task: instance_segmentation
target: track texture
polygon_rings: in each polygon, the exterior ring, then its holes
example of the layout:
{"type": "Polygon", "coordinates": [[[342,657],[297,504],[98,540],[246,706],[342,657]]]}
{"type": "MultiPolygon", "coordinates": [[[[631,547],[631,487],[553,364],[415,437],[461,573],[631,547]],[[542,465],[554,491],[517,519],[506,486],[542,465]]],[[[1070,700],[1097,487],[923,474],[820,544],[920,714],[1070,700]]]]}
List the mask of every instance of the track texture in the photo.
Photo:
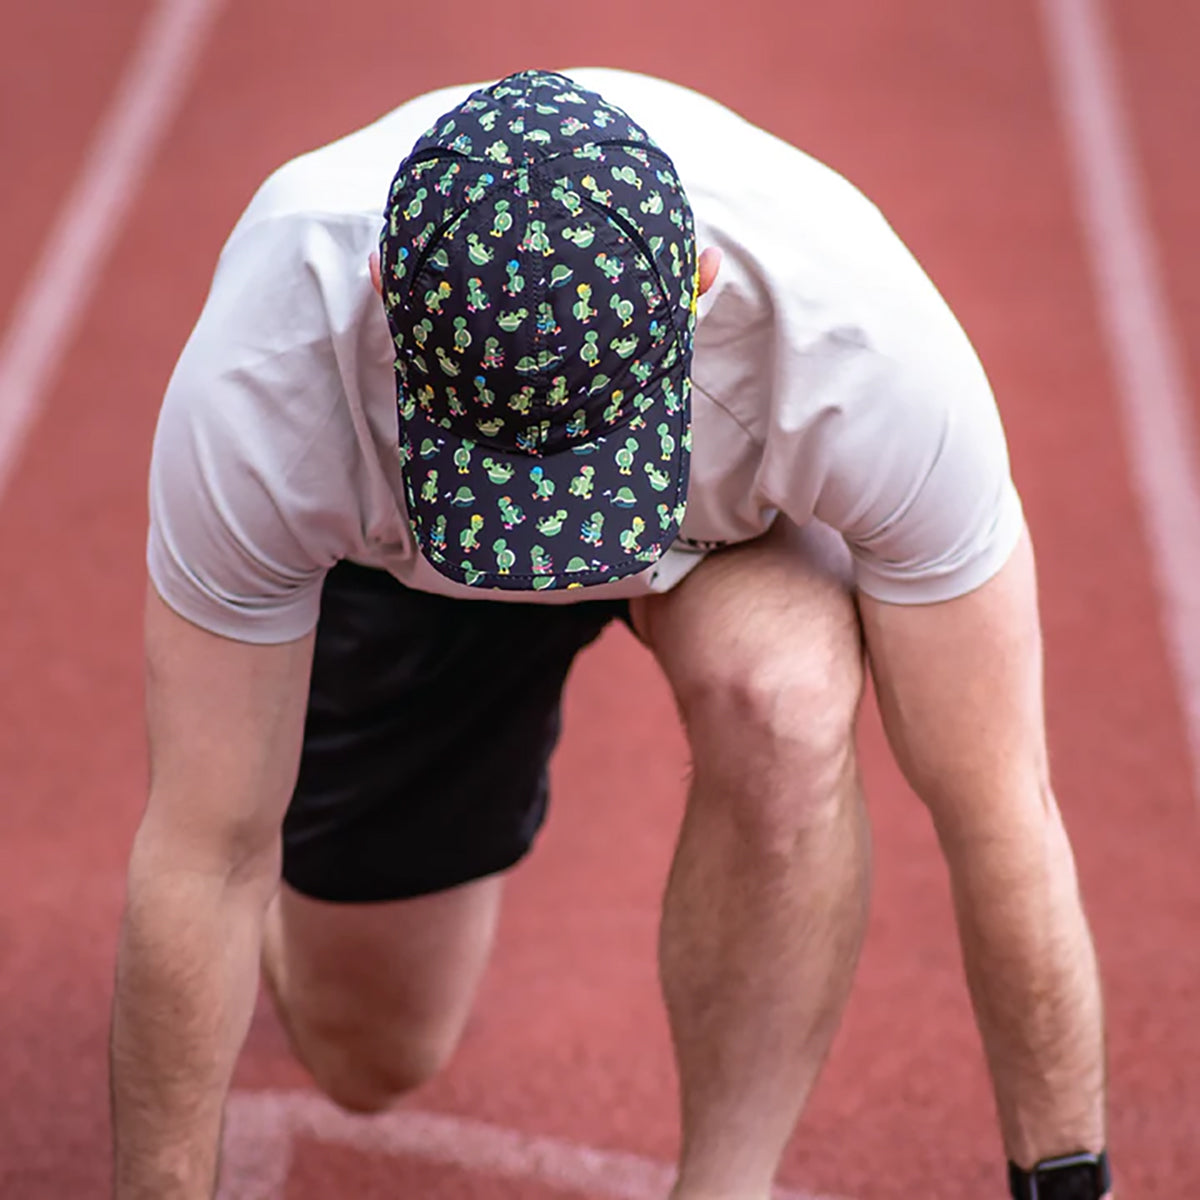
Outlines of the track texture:
{"type": "MultiPolygon", "coordinates": [[[[1074,838],[1108,988],[1115,1158],[1126,1200],[1200,1196],[1197,834],[1186,756],[1033,0],[845,0],[837,5],[554,4],[427,6],[411,16],[383,0],[242,0],[223,11],[185,106],[135,203],[82,328],[62,344],[60,373],[0,511],[0,795],[2,799],[0,958],[0,1195],[25,1200],[105,1196],[108,1172],[105,1038],[125,852],[144,797],[139,635],[145,468],[159,394],[203,297],[218,246],[262,175],[289,156],[345,132],[427,87],[586,60],[658,73],[704,90],[841,169],[883,207],[961,315],[995,381],[1042,567],[1052,745],[1058,791],[1074,838]]],[[[656,907],[682,799],[687,759],[668,697],[644,653],[619,629],[584,656],[572,684],[553,817],[534,857],[515,873],[496,958],[459,1059],[412,1107],[666,1161],[675,1148],[674,1080],[653,965],[656,907]]],[[[781,1173],[788,1186],[863,1200],[1000,1198],[1002,1169],[983,1067],[960,974],[945,881],[926,817],[893,771],[870,713],[862,743],[876,830],[877,888],[867,951],[837,1048],[781,1173]]],[[[94,6],[46,0],[0,14],[0,128],[6,219],[0,230],[0,321],[7,317],[147,9],[132,0],[94,6]]],[[[1174,311],[1187,344],[1200,345],[1199,184],[1194,161],[1200,19],[1167,0],[1150,0],[1120,13],[1118,46],[1174,311]]],[[[281,1200],[566,1198],[551,1185],[304,1139],[281,1200]]],[[[260,1009],[238,1075],[240,1090],[307,1087],[272,1017],[260,1009]]]]}

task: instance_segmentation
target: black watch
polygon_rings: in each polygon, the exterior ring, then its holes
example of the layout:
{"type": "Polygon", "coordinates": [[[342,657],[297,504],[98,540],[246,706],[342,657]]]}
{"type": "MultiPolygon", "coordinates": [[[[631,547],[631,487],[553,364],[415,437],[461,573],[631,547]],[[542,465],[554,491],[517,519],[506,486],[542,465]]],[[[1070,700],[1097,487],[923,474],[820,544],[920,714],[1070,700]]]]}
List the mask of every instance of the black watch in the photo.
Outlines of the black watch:
{"type": "Polygon", "coordinates": [[[1081,1152],[1040,1161],[1028,1172],[1010,1161],[1008,1169],[1010,1193],[1014,1200],[1102,1200],[1111,1188],[1111,1174],[1107,1152],[1103,1151],[1098,1154],[1081,1152]]]}

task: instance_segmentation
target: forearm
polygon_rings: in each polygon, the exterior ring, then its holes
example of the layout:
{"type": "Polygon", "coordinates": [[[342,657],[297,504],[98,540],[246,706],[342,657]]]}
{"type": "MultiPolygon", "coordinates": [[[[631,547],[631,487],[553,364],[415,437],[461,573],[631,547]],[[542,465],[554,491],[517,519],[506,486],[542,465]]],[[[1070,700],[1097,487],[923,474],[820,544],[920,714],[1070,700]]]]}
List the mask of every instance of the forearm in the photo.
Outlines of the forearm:
{"type": "Polygon", "coordinates": [[[135,845],[129,872],[129,896],[121,933],[112,1032],[112,1087],[117,1200],[208,1200],[214,1191],[222,1109],[236,1057],[247,1031],[255,998],[263,911],[274,882],[266,868],[240,876],[175,859],[142,830],[135,845]]]}
{"type": "Polygon", "coordinates": [[[1043,1158],[1081,1149],[1100,1150],[1105,1144],[1105,1071],[1102,1005],[1095,954],[1078,892],[1072,854],[1055,804],[1049,795],[1042,804],[1010,807],[1026,814],[1022,821],[942,837],[950,872],[968,982],[991,1073],[1006,1153],[1025,1168],[1043,1158]]]}

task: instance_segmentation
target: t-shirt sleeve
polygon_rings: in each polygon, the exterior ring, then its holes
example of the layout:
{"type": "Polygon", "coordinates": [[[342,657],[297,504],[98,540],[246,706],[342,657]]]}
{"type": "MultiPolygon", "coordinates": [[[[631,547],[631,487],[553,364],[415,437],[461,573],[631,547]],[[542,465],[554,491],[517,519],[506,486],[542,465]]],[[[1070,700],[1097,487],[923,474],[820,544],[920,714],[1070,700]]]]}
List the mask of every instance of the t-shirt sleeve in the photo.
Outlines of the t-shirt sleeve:
{"type": "Polygon", "coordinates": [[[156,431],[150,469],[147,561],[151,580],[166,604],[204,629],[238,640],[266,643],[290,641],[316,625],[323,575],[343,553],[354,532],[352,489],[346,479],[354,450],[340,419],[342,385],[331,337],[317,262],[330,252],[325,233],[294,217],[240,225],[221,255],[209,297],[168,384],[156,431]]]}
{"type": "Polygon", "coordinates": [[[853,556],[858,587],[879,600],[904,604],[932,603],[962,596],[987,581],[1007,561],[1024,527],[1021,504],[1011,476],[1005,436],[989,382],[968,338],[936,289],[897,241],[870,295],[871,319],[834,328],[814,344],[805,345],[800,387],[806,388],[805,419],[791,425],[784,416],[767,465],[785,513],[791,503],[841,532],[853,556]]]}

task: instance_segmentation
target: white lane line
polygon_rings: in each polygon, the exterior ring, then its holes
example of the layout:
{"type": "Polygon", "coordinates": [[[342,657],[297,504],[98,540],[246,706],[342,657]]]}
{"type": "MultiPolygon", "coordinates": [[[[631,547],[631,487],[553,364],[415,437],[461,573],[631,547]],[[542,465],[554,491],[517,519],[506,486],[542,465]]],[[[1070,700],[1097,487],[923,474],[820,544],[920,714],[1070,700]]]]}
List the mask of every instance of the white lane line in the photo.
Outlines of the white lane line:
{"type": "Polygon", "coordinates": [[[76,179],[62,201],[54,225],[20,297],[0,349],[0,498],[4,494],[17,460],[61,360],[69,351],[80,318],[91,302],[98,277],[162,137],[177,111],[222,0],[158,0],[149,14],[111,102],[100,121],[76,179]]]}
{"type": "MultiPolygon", "coordinates": [[[[232,1094],[227,1105],[219,1200],[284,1200],[295,1139],[302,1138],[374,1153],[425,1160],[510,1179],[535,1180],[558,1188],[608,1200],[665,1200],[675,1175],[667,1164],[633,1154],[590,1147],[555,1138],[527,1134],[465,1118],[407,1110],[372,1117],[350,1116],[315,1093],[299,1091],[250,1091],[232,1094]]],[[[776,1189],[775,1200],[838,1200],[801,1191],[776,1189]]]]}
{"type": "Polygon", "coordinates": [[[1171,654],[1190,753],[1195,799],[1200,801],[1200,441],[1182,355],[1166,298],[1127,111],[1121,100],[1116,59],[1099,0],[1039,0],[1075,178],[1076,193],[1105,332],[1118,389],[1126,443],[1153,564],[1166,641],[1171,654]]]}

